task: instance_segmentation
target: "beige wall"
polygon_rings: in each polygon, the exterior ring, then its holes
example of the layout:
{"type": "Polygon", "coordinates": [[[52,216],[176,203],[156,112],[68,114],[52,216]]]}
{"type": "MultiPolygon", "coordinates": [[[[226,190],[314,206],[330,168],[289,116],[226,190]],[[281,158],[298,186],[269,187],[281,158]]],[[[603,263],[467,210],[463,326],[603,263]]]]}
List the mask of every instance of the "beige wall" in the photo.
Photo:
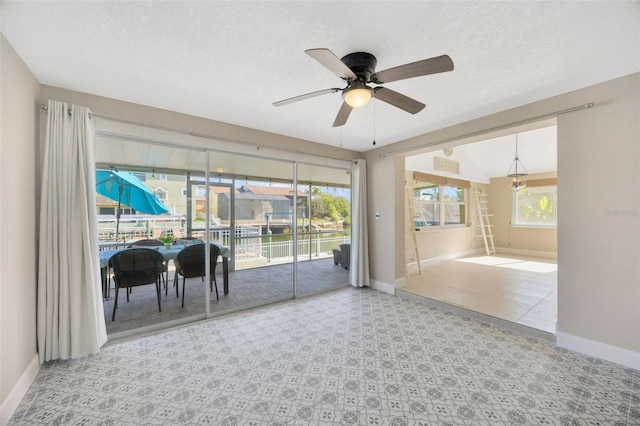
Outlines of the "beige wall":
{"type": "MultiPolygon", "coordinates": [[[[496,248],[508,249],[525,252],[536,252],[540,254],[554,256],[557,252],[557,232],[555,228],[511,226],[513,202],[513,192],[507,187],[512,179],[508,177],[492,178],[488,190],[488,203],[494,233],[494,241],[496,248]]],[[[534,174],[527,176],[527,180],[534,179],[552,178],[557,176],[555,172],[534,174]]]]}
{"type": "MultiPolygon", "coordinates": [[[[397,194],[404,192],[403,183],[397,181],[393,189],[384,184],[384,176],[390,176],[394,164],[403,170],[405,164],[393,161],[394,157],[417,152],[427,145],[437,146],[438,141],[470,134],[593,102],[594,107],[558,117],[558,211],[558,332],[577,337],[585,342],[608,345],[640,356],[640,214],[640,160],[639,156],[640,134],[640,73],[628,76],[416,137],[368,152],[369,175],[382,184],[383,190],[373,187],[369,195],[371,205],[380,206],[392,199],[401,200],[397,194]]],[[[370,262],[376,277],[391,285],[403,279],[404,269],[396,264],[394,277],[389,272],[388,255],[372,249],[370,262]],[[387,263],[386,272],[376,269],[379,262],[387,263]]],[[[392,235],[393,227],[371,226],[370,242],[394,240],[404,248],[404,231],[392,235]]],[[[388,219],[403,221],[402,215],[388,219]]]]}
{"type": "MultiPolygon", "coordinates": [[[[426,260],[449,255],[453,255],[484,247],[483,239],[475,237],[481,234],[481,230],[475,226],[477,224],[476,207],[473,196],[474,189],[480,189],[486,193],[488,185],[475,183],[467,190],[467,216],[466,220],[467,226],[461,227],[426,227],[415,233],[420,260],[426,260]]],[[[411,263],[411,259],[414,255],[412,236],[413,220],[406,212],[404,216],[405,226],[405,255],[407,263],[411,263]]],[[[405,179],[409,187],[414,186],[413,171],[407,170],[405,174],[405,179]]]]}
{"type": "MultiPolygon", "coordinates": [[[[394,203],[394,187],[398,186],[403,187],[404,183],[404,165],[402,165],[401,175],[393,179],[397,171],[395,158],[391,157],[373,164],[375,172],[372,172],[372,167],[367,160],[368,219],[369,229],[369,258],[376,261],[370,261],[370,276],[371,280],[387,284],[392,283],[398,274],[396,270],[398,266],[398,255],[401,254],[402,261],[404,261],[404,240],[400,241],[393,236],[403,234],[403,228],[396,230],[397,223],[396,216],[397,205],[404,209],[403,198],[394,203]],[[383,194],[387,196],[372,197],[371,194],[383,194]],[[375,218],[376,213],[379,213],[379,219],[375,218]]],[[[404,274],[404,266],[400,262],[401,273],[404,274]]]]}
{"type": "MultiPolygon", "coordinates": [[[[454,228],[446,229],[442,228],[436,229],[429,229],[418,232],[416,236],[421,260],[431,259],[443,256],[452,255],[474,249],[474,240],[482,242],[481,239],[474,238],[474,232],[473,228],[468,226],[461,228],[454,228]]],[[[409,240],[410,234],[405,237],[406,244],[411,245],[409,240]]]]}
{"type": "Polygon", "coordinates": [[[3,243],[0,247],[0,321],[0,403],[5,404],[9,395],[36,355],[36,205],[36,155],[37,103],[39,84],[3,36],[0,35],[0,198],[0,233],[3,243]]]}
{"type": "MultiPolygon", "coordinates": [[[[511,250],[522,253],[555,256],[557,252],[557,233],[555,228],[511,226],[512,202],[513,193],[508,187],[511,178],[506,177],[491,179],[490,185],[473,183],[468,192],[468,214],[467,221],[470,226],[458,228],[425,228],[415,234],[421,260],[426,260],[444,256],[460,254],[471,250],[484,249],[484,240],[476,236],[481,235],[481,230],[476,227],[478,221],[473,190],[477,188],[488,195],[489,219],[494,237],[494,245],[497,250],[511,250]]],[[[406,258],[408,263],[412,253],[413,247],[411,234],[405,232],[406,258]]],[[[538,179],[556,177],[555,173],[530,174],[529,179],[538,179]]],[[[411,185],[412,171],[405,171],[405,178],[411,185]]]]}
{"type": "MultiPolygon", "coordinates": [[[[295,153],[316,155],[343,160],[351,160],[363,157],[357,152],[337,147],[307,141],[216,121],[146,106],[64,89],[43,85],[41,89],[40,102],[45,105],[48,99],[78,104],[90,108],[93,113],[101,117],[143,125],[156,126],[162,129],[169,129],[217,139],[224,141],[237,141],[241,143],[249,143],[295,153]]],[[[211,138],[209,148],[214,148],[219,142],[211,138]]]]}
{"type": "Polygon", "coordinates": [[[640,73],[567,95],[577,102],[594,102],[595,106],[592,111],[558,117],[558,191],[560,207],[558,211],[558,330],[567,333],[640,353],[640,143],[640,73]]]}

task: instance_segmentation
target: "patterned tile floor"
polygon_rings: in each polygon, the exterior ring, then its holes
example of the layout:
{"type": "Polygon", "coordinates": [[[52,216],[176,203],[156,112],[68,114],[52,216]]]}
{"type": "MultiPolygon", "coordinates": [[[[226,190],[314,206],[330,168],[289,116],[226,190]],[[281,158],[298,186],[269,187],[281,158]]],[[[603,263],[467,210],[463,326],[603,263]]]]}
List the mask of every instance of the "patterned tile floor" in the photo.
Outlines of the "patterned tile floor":
{"type": "Polygon", "coordinates": [[[347,288],[223,316],[142,338],[110,345],[96,355],[76,360],[45,363],[8,424],[13,425],[205,425],[528,425],[640,425],[640,372],[557,348],[550,344],[421,303],[367,289],[347,288]]]}

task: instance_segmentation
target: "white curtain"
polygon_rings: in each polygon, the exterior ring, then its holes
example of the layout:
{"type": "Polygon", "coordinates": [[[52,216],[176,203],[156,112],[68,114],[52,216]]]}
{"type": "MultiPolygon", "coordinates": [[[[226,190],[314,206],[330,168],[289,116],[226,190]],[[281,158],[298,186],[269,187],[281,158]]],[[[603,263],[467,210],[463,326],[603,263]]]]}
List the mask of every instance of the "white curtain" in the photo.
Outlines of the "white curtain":
{"type": "Polygon", "coordinates": [[[352,167],[352,230],[350,277],[350,285],[357,287],[362,287],[369,286],[369,267],[367,209],[367,193],[366,160],[357,160],[352,167]]]}
{"type": "Polygon", "coordinates": [[[40,363],[57,359],[68,359],[96,353],[107,340],[103,311],[98,245],[95,197],[94,130],[90,112],[87,108],[49,100],[45,143],[43,155],[39,231],[39,251],[37,309],[37,324],[38,348],[40,363]]]}

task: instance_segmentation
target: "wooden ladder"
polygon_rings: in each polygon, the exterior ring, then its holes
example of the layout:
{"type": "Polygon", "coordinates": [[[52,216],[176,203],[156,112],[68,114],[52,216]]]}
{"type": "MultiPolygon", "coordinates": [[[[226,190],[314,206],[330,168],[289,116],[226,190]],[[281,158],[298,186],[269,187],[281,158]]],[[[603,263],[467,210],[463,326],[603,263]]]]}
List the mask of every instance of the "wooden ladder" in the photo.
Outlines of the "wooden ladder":
{"type": "Polygon", "coordinates": [[[476,204],[476,211],[478,219],[478,226],[482,232],[475,237],[483,238],[486,252],[487,255],[496,254],[494,243],[492,229],[493,225],[489,222],[491,216],[488,211],[488,194],[484,193],[479,188],[474,188],[474,192],[476,204]]]}
{"type": "Polygon", "coordinates": [[[414,221],[415,214],[414,207],[414,188],[407,186],[405,181],[405,188],[406,192],[405,199],[405,238],[407,234],[411,234],[409,239],[412,246],[408,247],[405,241],[405,266],[406,276],[410,275],[408,266],[410,262],[415,262],[417,266],[417,275],[421,275],[421,265],[416,233],[417,233],[414,221]]]}

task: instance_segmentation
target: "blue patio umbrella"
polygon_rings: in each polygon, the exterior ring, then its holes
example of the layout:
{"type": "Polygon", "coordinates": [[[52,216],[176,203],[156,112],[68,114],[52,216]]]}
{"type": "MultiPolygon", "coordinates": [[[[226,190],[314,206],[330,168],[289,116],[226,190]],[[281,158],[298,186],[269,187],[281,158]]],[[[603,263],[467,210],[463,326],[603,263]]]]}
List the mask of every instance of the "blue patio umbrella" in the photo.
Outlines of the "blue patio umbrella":
{"type": "Polygon", "coordinates": [[[118,206],[116,218],[116,239],[119,233],[120,209],[121,205],[126,205],[140,213],[153,214],[155,215],[169,212],[169,209],[160,202],[152,191],[139,180],[136,176],[129,172],[122,172],[115,170],[96,170],[96,192],[118,202],[118,206]]]}

